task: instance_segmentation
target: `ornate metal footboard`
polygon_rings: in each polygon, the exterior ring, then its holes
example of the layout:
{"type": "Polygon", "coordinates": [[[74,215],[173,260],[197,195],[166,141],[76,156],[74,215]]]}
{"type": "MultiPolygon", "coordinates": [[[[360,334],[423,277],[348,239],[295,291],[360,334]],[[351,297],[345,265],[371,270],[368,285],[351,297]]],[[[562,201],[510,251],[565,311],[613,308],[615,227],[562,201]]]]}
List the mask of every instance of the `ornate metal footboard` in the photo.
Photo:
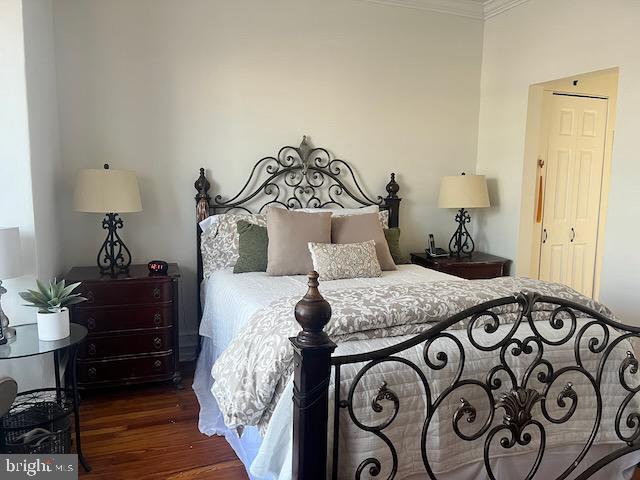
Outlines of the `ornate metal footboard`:
{"type": "Polygon", "coordinates": [[[577,303],[529,292],[490,301],[459,313],[408,340],[391,347],[361,354],[331,357],[336,347],[323,330],[331,316],[331,308],[318,291],[317,273],[309,274],[309,291],[296,307],[296,319],[303,329],[292,341],[295,350],[294,403],[293,478],[301,480],[338,478],[340,457],[341,410],[355,427],[379,439],[389,451],[385,460],[371,455],[364,457],[347,478],[395,478],[399,465],[398,451],[386,431],[396,421],[403,399],[384,382],[370,401],[370,409],[376,413],[387,412],[387,417],[371,425],[358,418],[356,389],[369,372],[381,364],[396,363],[414,372],[417,386],[424,395],[424,412],[420,437],[414,440],[420,445],[423,469],[427,477],[436,479],[428,445],[429,429],[445,402],[455,401],[449,423],[459,442],[482,442],[484,467],[489,478],[495,479],[491,461],[495,450],[511,451],[523,447],[529,447],[535,458],[525,479],[534,478],[548,449],[547,431],[554,426],[568,423],[581,405],[580,389],[567,379],[578,375],[587,388],[591,388],[593,426],[584,432],[585,439],[578,454],[555,478],[564,479],[580,466],[588,465],[576,478],[586,479],[611,462],[640,448],[640,411],[636,395],[640,390],[639,365],[630,343],[640,337],[640,328],[621,324],[577,303]],[[472,350],[496,355],[490,368],[479,378],[466,373],[465,360],[472,350]],[[604,427],[609,429],[620,446],[603,458],[595,459],[587,454],[604,427]],[[617,379],[621,401],[614,406],[602,404],[612,401],[602,392],[605,377],[617,379]],[[548,352],[568,345],[572,354],[571,365],[556,366],[548,352]],[[346,395],[341,396],[341,370],[347,365],[357,365],[358,371],[350,381],[346,395]],[[445,387],[433,388],[434,381],[446,368],[451,372],[445,387]],[[470,401],[462,392],[470,387],[481,393],[484,402],[470,401]],[[403,354],[419,346],[423,349],[419,363],[403,354]],[[514,321],[501,325],[500,313],[510,310],[514,321]],[[329,390],[334,382],[333,417],[329,417],[329,390]],[[516,371],[511,360],[524,358],[524,367],[516,371]],[[328,423],[333,425],[332,439],[328,439],[328,423]],[[449,353],[441,348],[442,342],[450,343],[449,353]],[[616,412],[615,417],[603,414],[606,409],[616,412]],[[329,444],[331,461],[326,462],[329,444]]]}

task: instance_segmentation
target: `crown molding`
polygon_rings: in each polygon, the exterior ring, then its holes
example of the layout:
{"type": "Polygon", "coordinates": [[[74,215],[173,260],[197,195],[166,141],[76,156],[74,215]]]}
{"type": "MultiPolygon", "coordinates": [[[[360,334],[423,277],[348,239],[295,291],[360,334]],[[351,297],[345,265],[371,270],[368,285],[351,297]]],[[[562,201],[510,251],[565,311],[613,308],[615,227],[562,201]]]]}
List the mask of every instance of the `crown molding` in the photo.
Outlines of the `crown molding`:
{"type": "Polygon", "coordinates": [[[487,0],[483,2],[484,12],[484,20],[500,14],[508,10],[524,3],[529,0],[487,0]]]}
{"type": "Polygon", "coordinates": [[[480,20],[485,20],[526,2],[527,0],[419,0],[361,0],[367,2],[390,6],[415,9],[453,15],[480,20]]]}
{"type": "Polygon", "coordinates": [[[467,0],[362,0],[372,3],[421,10],[454,15],[481,20],[484,18],[483,5],[481,1],[467,0]]]}

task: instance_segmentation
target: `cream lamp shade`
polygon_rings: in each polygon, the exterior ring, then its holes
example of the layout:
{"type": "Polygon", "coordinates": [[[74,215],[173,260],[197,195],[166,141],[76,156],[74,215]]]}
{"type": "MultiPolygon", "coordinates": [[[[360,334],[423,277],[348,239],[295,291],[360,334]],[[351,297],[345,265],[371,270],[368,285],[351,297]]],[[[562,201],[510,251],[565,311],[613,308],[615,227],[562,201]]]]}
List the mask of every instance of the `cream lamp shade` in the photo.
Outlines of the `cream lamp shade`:
{"type": "Polygon", "coordinates": [[[15,227],[11,228],[0,228],[0,280],[19,277],[23,274],[21,260],[21,249],[19,228],[15,227]]]}
{"type": "Polygon", "coordinates": [[[446,176],[442,179],[439,196],[438,206],[441,208],[454,208],[458,209],[481,208],[489,207],[490,204],[486,180],[484,175],[467,175],[464,174],[456,176],[446,176]]]}
{"type": "Polygon", "coordinates": [[[136,175],[133,171],[105,168],[103,169],[88,169],[80,170],[77,176],[74,195],[74,210],[81,212],[96,213],[126,213],[142,211],[141,199],[136,175]]]}

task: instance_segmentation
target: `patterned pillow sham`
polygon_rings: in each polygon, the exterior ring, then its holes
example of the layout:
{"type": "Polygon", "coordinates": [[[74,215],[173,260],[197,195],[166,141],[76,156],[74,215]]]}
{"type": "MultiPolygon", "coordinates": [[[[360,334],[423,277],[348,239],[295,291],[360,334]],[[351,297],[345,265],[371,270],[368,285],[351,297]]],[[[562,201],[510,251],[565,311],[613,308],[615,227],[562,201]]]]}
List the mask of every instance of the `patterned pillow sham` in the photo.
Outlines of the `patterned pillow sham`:
{"type": "Polygon", "coordinates": [[[215,215],[207,228],[201,235],[201,250],[203,265],[203,273],[205,278],[207,278],[216,271],[235,266],[239,256],[238,248],[239,244],[239,237],[237,229],[237,222],[241,219],[260,226],[266,227],[266,216],[261,214],[242,214],[224,213],[226,214],[215,215]]]}
{"type": "Polygon", "coordinates": [[[383,210],[378,212],[378,216],[383,229],[388,229],[389,227],[389,211],[387,210],[383,210]]]}
{"type": "Polygon", "coordinates": [[[312,258],[314,270],[318,272],[322,281],[331,280],[353,278],[368,278],[381,276],[382,271],[376,254],[375,241],[372,240],[360,243],[342,244],[309,243],[308,247],[312,258]]]}

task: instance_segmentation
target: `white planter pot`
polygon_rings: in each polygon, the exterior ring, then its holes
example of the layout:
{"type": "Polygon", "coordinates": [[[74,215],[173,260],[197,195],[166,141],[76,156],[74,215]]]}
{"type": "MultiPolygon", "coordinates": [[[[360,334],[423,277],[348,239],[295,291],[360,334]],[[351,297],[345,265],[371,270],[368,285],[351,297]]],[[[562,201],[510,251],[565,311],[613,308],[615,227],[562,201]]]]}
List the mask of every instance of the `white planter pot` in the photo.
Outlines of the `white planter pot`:
{"type": "Polygon", "coordinates": [[[44,341],[51,341],[63,339],[70,335],[69,312],[66,308],[61,311],[54,313],[37,313],[37,323],[39,340],[44,341]]]}

